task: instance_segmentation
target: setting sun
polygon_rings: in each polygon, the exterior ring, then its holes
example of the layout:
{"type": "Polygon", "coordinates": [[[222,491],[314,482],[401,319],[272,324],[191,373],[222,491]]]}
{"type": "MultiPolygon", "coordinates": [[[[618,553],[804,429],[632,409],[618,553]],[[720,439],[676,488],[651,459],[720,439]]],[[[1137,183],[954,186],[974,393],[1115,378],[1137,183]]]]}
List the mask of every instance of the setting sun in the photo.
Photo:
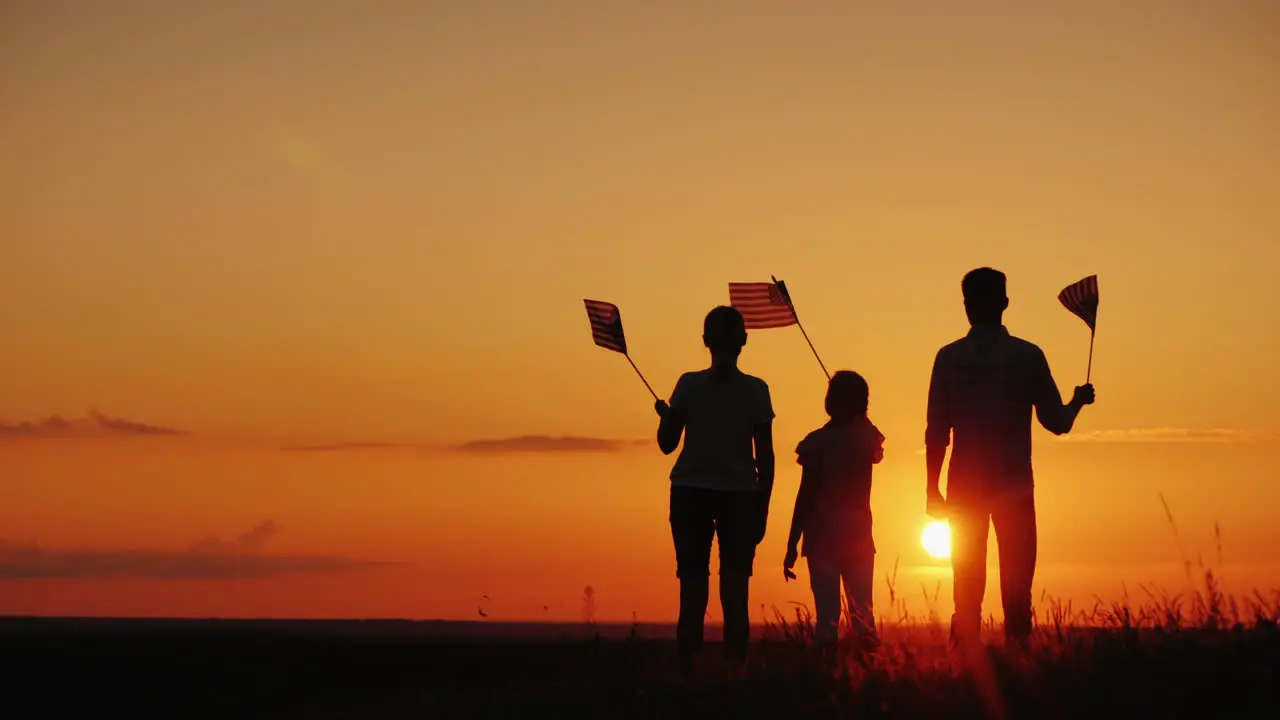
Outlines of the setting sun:
{"type": "Polygon", "coordinates": [[[949,558],[951,550],[949,525],[944,521],[935,521],[926,526],[922,534],[921,543],[928,554],[936,558],[949,558]]]}

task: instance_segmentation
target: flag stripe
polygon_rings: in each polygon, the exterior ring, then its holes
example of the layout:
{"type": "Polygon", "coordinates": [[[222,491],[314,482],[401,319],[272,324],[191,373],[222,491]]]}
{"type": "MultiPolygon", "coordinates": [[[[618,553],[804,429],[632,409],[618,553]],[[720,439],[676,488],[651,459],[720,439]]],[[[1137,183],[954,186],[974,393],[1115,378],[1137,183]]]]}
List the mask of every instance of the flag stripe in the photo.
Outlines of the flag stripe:
{"type": "Polygon", "coordinates": [[[621,322],[620,312],[616,305],[604,301],[584,300],[591,328],[593,340],[596,345],[623,354],[627,353],[626,341],[621,322]]]}
{"type": "Polygon", "coordinates": [[[1063,306],[1085,322],[1092,331],[1096,331],[1096,319],[1100,298],[1096,274],[1092,275],[1068,286],[1061,291],[1058,297],[1063,306]]]}
{"type": "Polygon", "coordinates": [[[742,313],[747,329],[766,329],[784,327],[797,323],[794,311],[779,288],[772,282],[759,283],[729,283],[730,304],[742,313]]]}

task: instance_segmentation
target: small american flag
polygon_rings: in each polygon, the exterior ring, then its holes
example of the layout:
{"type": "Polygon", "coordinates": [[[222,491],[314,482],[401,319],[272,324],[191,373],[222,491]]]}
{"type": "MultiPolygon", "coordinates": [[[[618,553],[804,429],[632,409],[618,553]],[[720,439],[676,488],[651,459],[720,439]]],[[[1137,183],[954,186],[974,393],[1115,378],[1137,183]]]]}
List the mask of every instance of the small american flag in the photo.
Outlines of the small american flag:
{"type": "Polygon", "coordinates": [[[760,282],[758,283],[729,283],[730,304],[741,312],[747,329],[764,329],[784,327],[797,323],[797,318],[784,285],[780,282],[760,282]]]}
{"type": "Polygon", "coordinates": [[[1082,319],[1092,331],[1096,331],[1096,324],[1099,301],[1099,289],[1096,275],[1091,275],[1063,289],[1057,298],[1071,312],[1082,319]]]}
{"type": "Polygon", "coordinates": [[[590,324],[595,345],[626,355],[627,351],[626,343],[618,307],[611,303],[588,299],[584,301],[590,324]]]}

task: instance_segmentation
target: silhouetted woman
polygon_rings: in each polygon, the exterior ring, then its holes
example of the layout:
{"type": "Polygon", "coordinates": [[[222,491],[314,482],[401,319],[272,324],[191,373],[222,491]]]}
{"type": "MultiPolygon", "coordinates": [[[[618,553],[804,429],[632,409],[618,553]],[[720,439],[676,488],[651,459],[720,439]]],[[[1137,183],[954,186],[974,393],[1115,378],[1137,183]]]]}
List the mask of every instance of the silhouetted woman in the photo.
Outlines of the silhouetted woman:
{"type": "Polygon", "coordinates": [[[684,435],[684,446],[671,471],[670,519],[680,586],[680,610],[677,633],[681,654],[687,657],[701,649],[709,589],[709,565],[713,536],[718,539],[720,562],[720,593],[724,622],[724,640],[727,656],[738,659],[744,658],[749,640],[748,587],[757,546],[764,536],[774,477],[772,437],[773,410],[767,383],[741,371],[736,363],[747,339],[742,313],[730,306],[715,307],[705,318],[703,340],[711,355],[711,368],[682,374],[671,395],[670,404],[658,400],[655,406],[661,419],[656,440],[665,455],[676,451],[684,435]]]}

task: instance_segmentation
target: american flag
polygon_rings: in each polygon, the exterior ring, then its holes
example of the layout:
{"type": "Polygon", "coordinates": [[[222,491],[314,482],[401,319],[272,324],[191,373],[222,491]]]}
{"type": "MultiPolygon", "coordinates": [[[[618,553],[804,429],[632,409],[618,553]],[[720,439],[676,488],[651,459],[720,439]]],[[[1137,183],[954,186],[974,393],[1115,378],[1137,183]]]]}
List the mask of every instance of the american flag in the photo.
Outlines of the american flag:
{"type": "Polygon", "coordinates": [[[784,327],[798,323],[797,319],[784,284],[780,282],[740,283],[729,283],[730,304],[742,313],[747,329],[764,329],[784,327]]]}
{"type": "Polygon", "coordinates": [[[1063,289],[1057,298],[1071,312],[1082,319],[1092,331],[1096,331],[1096,322],[1099,303],[1099,291],[1096,275],[1091,275],[1063,289]]]}
{"type": "Polygon", "coordinates": [[[612,303],[586,299],[584,302],[590,323],[593,339],[596,345],[625,355],[627,351],[626,343],[618,307],[612,303]]]}

